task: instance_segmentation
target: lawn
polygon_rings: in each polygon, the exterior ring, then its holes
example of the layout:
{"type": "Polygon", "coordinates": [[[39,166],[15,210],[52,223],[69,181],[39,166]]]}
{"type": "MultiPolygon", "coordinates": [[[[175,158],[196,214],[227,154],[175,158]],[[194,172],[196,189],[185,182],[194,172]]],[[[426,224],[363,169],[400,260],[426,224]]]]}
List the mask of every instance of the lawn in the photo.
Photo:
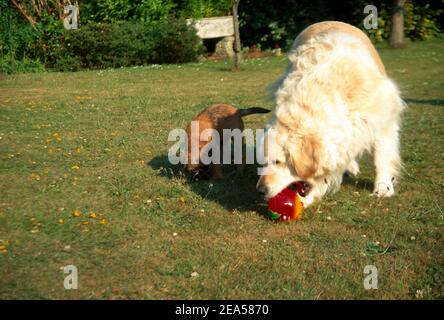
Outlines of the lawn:
{"type": "MultiPolygon", "coordinates": [[[[398,84],[409,107],[403,117],[401,141],[404,165],[402,178],[394,198],[380,200],[370,197],[374,174],[370,155],[361,159],[361,175],[345,180],[341,190],[303,212],[303,221],[275,224],[263,216],[265,204],[255,189],[257,179],[256,168],[250,165],[242,176],[236,176],[232,167],[225,168],[226,178],[223,182],[198,181],[192,182],[182,177],[167,159],[169,130],[183,127],[198,111],[211,104],[222,102],[242,107],[259,106],[271,108],[274,102],[265,99],[265,88],[281,74],[286,64],[285,57],[245,60],[241,72],[231,72],[229,63],[223,61],[64,73],[23,74],[0,77],[0,298],[5,299],[292,299],[444,299],[444,40],[425,42],[412,42],[403,50],[378,48],[390,75],[398,84]],[[365,265],[376,265],[378,272],[378,290],[365,290],[363,285],[365,265]],[[63,267],[72,264],[78,268],[78,290],[65,290],[63,267]]],[[[270,115],[251,115],[244,120],[247,128],[262,128],[270,115]]]]}

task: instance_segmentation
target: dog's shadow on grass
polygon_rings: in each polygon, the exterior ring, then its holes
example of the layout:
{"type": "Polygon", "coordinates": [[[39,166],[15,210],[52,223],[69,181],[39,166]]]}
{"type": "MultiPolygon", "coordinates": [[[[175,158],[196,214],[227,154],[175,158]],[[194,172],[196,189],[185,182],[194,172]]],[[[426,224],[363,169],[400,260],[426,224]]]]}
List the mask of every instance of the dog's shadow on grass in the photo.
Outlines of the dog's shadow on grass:
{"type": "Polygon", "coordinates": [[[372,192],[373,185],[373,181],[370,179],[357,176],[349,176],[348,174],[344,174],[343,179],[342,185],[347,185],[356,187],[358,189],[366,191],[372,192]]]}
{"type": "MultiPolygon", "coordinates": [[[[228,165],[223,167],[224,177],[221,181],[203,180],[199,179],[195,181],[192,177],[184,176],[186,182],[192,191],[198,194],[206,200],[216,202],[229,211],[237,210],[240,211],[254,211],[262,215],[266,215],[266,203],[260,194],[256,190],[255,186],[258,178],[256,165],[246,165],[242,173],[236,175],[236,170],[235,165],[228,165]]],[[[178,165],[171,165],[166,155],[161,155],[153,158],[148,164],[159,175],[169,179],[182,176],[178,165]]]]}
{"type": "Polygon", "coordinates": [[[411,104],[415,104],[430,105],[434,106],[443,107],[444,105],[444,99],[419,99],[407,98],[405,99],[404,99],[406,103],[411,104]]]}

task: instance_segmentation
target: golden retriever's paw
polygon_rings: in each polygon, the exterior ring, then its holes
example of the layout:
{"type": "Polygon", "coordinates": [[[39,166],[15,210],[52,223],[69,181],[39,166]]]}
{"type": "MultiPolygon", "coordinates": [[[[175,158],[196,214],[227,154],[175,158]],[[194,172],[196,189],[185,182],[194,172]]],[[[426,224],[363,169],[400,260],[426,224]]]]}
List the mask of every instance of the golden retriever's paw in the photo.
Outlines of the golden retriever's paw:
{"type": "Polygon", "coordinates": [[[346,170],[346,174],[352,175],[354,176],[358,175],[360,171],[359,164],[354,160],[352,161],[351,161],[346,170]]]}
{"type": "Polygon", "coordinates": [[[391,197],[394,193],[394,188],[392,183],[390,182],[379,182],[375,184],[375,188],[372,195],[378,197],[391,197]]]}

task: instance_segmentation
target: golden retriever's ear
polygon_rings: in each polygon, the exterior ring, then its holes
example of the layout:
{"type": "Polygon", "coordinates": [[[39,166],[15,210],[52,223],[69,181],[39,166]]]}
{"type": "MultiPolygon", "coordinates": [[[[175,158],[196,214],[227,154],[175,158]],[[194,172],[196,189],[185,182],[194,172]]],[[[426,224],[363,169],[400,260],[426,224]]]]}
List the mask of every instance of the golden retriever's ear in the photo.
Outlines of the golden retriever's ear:
{"type": "Polygon", "coordinates": [[[320,143],[315,137],[311,136],[304,136],[301,140],[299,146],[291,151],[291,154],[289,154],[290,163],[293,168],[298,176],[306,180],[314,176],[318,169],[319,161],[320,143]]]}

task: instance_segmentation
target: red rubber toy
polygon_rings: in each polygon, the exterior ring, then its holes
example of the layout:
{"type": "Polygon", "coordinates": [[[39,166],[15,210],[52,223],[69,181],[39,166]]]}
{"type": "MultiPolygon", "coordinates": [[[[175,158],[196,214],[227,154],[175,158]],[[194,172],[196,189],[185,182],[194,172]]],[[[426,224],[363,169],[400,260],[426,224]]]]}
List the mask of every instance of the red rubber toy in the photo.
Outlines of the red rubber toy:
{"type": "Polygon", "coordinates": [[[268,205],[268,217],[274,221],[281,221],[279,222],[294,220],[300,221],[302,217],[303,204],[299,196],[305,196],[308,192],[308,187],[305,183],[301,181],[294,184],[290,187],[287,187],[278,194],[269,200],[268,205]]]}

